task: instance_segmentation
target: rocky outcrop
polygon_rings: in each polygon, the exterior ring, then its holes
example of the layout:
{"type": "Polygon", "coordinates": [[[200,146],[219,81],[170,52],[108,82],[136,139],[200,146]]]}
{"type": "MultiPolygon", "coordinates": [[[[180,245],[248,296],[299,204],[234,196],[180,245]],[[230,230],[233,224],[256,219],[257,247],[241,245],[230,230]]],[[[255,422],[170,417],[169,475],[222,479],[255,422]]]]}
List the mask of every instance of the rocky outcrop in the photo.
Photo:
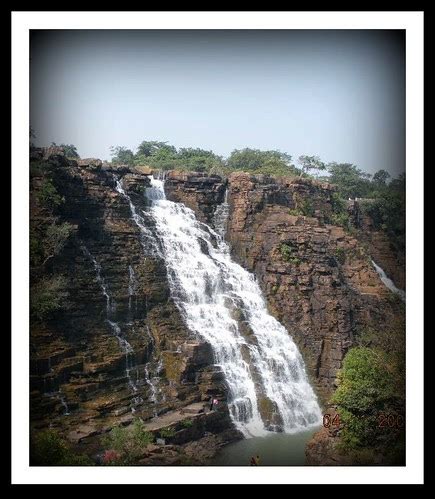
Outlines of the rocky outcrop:
{"type": "Polygon", "coordinates": [[[393,281],[397,288],[404,290],[406,289],[406,267],[405,252],[397,249],[393,244],[385,232],[381,230],[376,230],[375,225],[371,217],[362,210],[361,203],[368,204],[372,201],[367,199],[364,200],[348,200],[348,209],[351,222],[356,230],[356,237],[364,246],[371,257],[385,272],[389,278],[393,281]]]}
{"type": "Polygon", "coordinates": [[[209,224],[211,223],[217,206],[224,201],[226,186],[226,180],[217,175],[208,175],[205,173],[190,173],[175,171],[170,171],[167,175],[165,183],[165,191],[167,198],[175,202],[180,202],[195,211],[198,218],[202,221],[209,224]]]}
{"type": "Polygon", "coordinates": [[[400,308],[382,282],[371,264],[369,256],[358,240],[342,228],[328,224],[332,210],[332,187],[303,179],[287,179],[275,180],[268,177],[238,173],[230,175],[228,200],[230,207],[227,235],[235,258],[258,276],[259,283],[266,295],[271,312],[285,325],[303,354],[309,374],[322,400],[326,401],[336,386],[336,376],[347,350],[353,345],[355,336],[366,327],[382,327],[400,308]],[[307,212],[310,216],[295,213],[307,212]]]}
{"type": "MultiPolygon", "coordinates": [[[[214,374],[209,347],[192,337],[170,295],[165,264],[153,249],[153,222],[144,216],[142,221],[149,233],[141,231],[132,216],[130,200],[139,212],[147,204],[143,191],[150,182],[148,173],[135,168],[109,168],[94,160],[71,161],[58,151],[33,150],[31,158],[31,232],[44,235],[51,224],[69,224],[71,232],[61,251],[31,270],[32,285],[36,285],[45,276],[63,276],[65,285],[61,292],[68,294],[67,305],[50,319],[43,322],[32,318],[30,336],[31,357],[30,361],[31,413],[33,428],[55,427],[71,440],[77,434],[81,440],[103,433],[120,424],[128,424],[137,416],[146,421],[154,417],[215,396],[224,402],[226,393],[222,378],[214,374]],[[46,208],[43,201],[48,177],[61,200],[53,211],[46,208]],[[122,181],[125,195],[116,189],[116,180],[122,181]]],[[[231,426],[228,418],[219,428],[231,426]]]]}

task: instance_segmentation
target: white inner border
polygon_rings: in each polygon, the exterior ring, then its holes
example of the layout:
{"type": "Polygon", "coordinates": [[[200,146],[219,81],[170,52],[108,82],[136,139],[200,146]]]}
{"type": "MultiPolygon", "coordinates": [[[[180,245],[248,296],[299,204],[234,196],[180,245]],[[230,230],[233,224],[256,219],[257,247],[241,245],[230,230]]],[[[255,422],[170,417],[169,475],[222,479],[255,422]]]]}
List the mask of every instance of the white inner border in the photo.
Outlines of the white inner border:
{"type": "Polygon", "coordinates": [[[423,12],[402,12],[12,12],[12,287],[12,483],[89,483],[126,484],[179,483],[325,483],[423,483],[423,12]],[[29,394],[28,245],[29,206],[28,197],[29,63],[29,29],[406,29],[406,97],[407,233],[407,380],[407,467],[148,467],[28,467],[29,411],[29,394]]]}

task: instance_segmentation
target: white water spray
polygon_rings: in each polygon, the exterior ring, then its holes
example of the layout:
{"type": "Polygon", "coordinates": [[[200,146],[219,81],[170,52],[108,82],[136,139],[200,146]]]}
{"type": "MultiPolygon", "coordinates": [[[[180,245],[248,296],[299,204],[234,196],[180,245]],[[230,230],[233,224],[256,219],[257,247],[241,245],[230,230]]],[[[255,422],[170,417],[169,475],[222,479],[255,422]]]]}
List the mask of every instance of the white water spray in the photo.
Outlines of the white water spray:
{"type": "Polygon", "coordinates": [[[371,260],[372,263],[375,269],[376,270],[385,286],[389,289],[394,293],[398,295],[403,302],[405,302],[406,298],[406,296],[405,291],[400,289],[396,287],[393,281],[388,277],[383,269],[374,262],[374,260],[371,260]]]}
{"type": "Polygon", "coordinates": [[[286,432],[298,432],[320,424],[321,414],[314,392],[308,382],[301,356],[296,346],[284,327],[268,313],[265,301],[254,276],[232,261],[228,245],[218,233],[196,219],[193,211],[183,205],[166,200],[162,180],[151,179],[151,187],[147,189],[147,197],[153,202],[150,209],[163,250],[172,294],[189,328],[213,347],[216,364],[222,369],[229,389],[229,409],[234,423],[246,436],[263,435],[268,433],[262,418],[260,405],[267,399],[278,416],[280,428],[286,432]],[[242,334],[239,323],[233,315],[238,309],[243,315],[245,323],[252,334],[242,334]],[[212,241],[217,241],[215,248],[212,241]]]}

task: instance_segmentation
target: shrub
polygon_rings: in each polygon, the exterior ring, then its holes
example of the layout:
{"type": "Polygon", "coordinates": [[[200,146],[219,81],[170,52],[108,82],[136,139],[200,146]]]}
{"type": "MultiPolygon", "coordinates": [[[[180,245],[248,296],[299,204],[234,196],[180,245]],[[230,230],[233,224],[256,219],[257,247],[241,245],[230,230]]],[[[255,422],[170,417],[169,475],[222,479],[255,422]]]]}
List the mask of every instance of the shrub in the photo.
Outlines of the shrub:
{"type": "Polygon", "coordinates": [[[338,376],[339,385],[332,399],[332,403],[338,404],[338,409],[343,426],[341,437],[341,446],[346,451],[376,448],[381,453],[395,455],[395,461],[400,455],[400,450],[404,444],[404,433],[403,429],[388,426],[380,427],[379,418],[381,413],[395,415],[399,414],[403,415],[404,407],[404,399],[400,384],[403,374],[399,366],[394,359],[381,349],[364,347],[355,347],[350,350],[345,357],[343,367],[338,376]]]}
{"type": "Polygon", "coordinates": [[[293,247],[288,244],[284,243],[283,242],[280,246],[280,252],[282,257],[286,262],[292,255],[293,251],[293,247]]]}
{"type": "Polygon", "coordinates": [[[303,213],[300,209],[296,208],[291,208],[293,209],[289,209],[288,214],[295,216],[303,215],[303,213]]]}
{"type": "Polygon", "coordinates": [[[30,460],[32,465],[51,466],[86,466],[95,464],[88,456],[74,453],[67,444],[56,431],[50,429],[42,431],[32,435],[30,450],[30,460]]]}
{"type": "Polygon", "coordinates": [[[165,427],[167,428],[162,428],[159,432],[161,438],[171,438],[176,435],[175,434],[176,432],[174,427],[165,427]]]}
{"type": "Polygon", "coordinates": [[[144,424],[140,419],[136,419],[130,427],[114,427],[109,434],[102,438],[102,442],[109,450],[118,453],[117,462],[124,464],[131,464],[135,462],[143,455],[144,449],[146,446],[154,441],[154,436],[144,428],[144,424]]]}
{"type": "Polygon", "coordinates": [[[66,223],[56,224],[54,221],[45,228],[45,233],[42,229],[31,228],[30,233],[30,258],[31,266],[43,265],[51,258],[60,253],[73,231],[73,225],[66,223]]]}
{"type": "Polygon", "coordinates": [[[65,202],[65,198],[59,194],[56,188],[52,182],[52,180],[47,178],[48,179],[44,179],[38,194],[38,198],[41,204],[47,208],[53,210],[65,202]]]}
{"type": "Polygon", "coordinates": [[[45,258],[44,263],[50,258],[60,253],[65,245],[73,230],[73,226],[66,222],[65,223],[57,224],[53,223],[48,226],[43,243],[44,249],[45,258]]]}
{"type": "Polygon", "coordinates": [[[180,423],[183,428],[189,428],[193,426],[193,420],[191,419],[184,419],[186,420],[182,420],[181,423],[180,423]]]}
{"type": "Polygon", "coordinates": [[[301,263],[301,262],[300,258],[295,255],[295,251],[297,251],[297,249],[294,245],[287,243],[282,243],[280,246],[280,253],[284,261],[289,262],[287,263],[297,264],[301,263]]]}
{"type": "Polygon", "coordinates": [[[333,225],[340,226],[348,230],[350,226],[350,222],[348,213],[347,212],[345,213],[333,213],[331,216],[330,220],[332,224],[333,225]]]}
{"type": "Polygon", "coordinates": [[[336,248],[335,253],[335,257],[337,261],[341,264],[344,264],[346,260],[346,251],[344,248],[338,247],[340,248],[336,248]]]}
{"type": "Polygon", "coordinates": [[[41,321],[48,319],[56,312],[66,306],[66,300],[68,296],[68,292],[66,291],[67,283],[66,279],[62,276],[58,275],[56,276],[48,277],[44,277],[37,283],[31,287],[30,294],[30,303],[31,315],[35,318],[41,321]]]}
{"type": "Polygon", "coordinates": [[[305,199],[302,204],[301,209],[303,215],[306,216],[310,217],[314,217],[315,213],[315,210],[311,200],[309,199],[305,199]]]}

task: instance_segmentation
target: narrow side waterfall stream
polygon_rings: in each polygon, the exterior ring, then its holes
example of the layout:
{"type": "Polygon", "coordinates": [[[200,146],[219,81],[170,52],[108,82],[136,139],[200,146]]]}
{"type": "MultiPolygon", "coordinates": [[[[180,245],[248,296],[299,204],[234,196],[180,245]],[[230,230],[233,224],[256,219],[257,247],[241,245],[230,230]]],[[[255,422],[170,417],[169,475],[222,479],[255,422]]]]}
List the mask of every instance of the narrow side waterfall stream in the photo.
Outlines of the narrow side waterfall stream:
{"type": "MultiPolygon", "coordinates": [[[[301,355],[286,329],[268,313],[264,298],[254,276],[232,260],[229,248],[222,236],[205,224],[198,221],[193,211],[182,204],[167,200],[164,191],[164,181],[151,178],[151,185],[145,194],[152,203],[146,215],[151,215],[156,227],[156,235],[166,263],[172,295],[190,330],[212,345],[216,366],[223,371],[228,389],[228,403],[231,416],[237,428],[247,437],[268,435],[272,431],[296,433],[318,426],[321,419],[320,409],[315,395],[308,381],[301,355]]],[[[140,216],[135,208],[131,206],[135,221],[140,223],[140,216]]],[[[116,190],[128,198],[119,181],[116,190]]]]}
{"type": "Polygon", "coordinates": [[[400,289],[396,287],[393,281],[388,277],[383,269],[372,260],[371,261],[375,269],[379,275],[384,285],[394,293],[398,295],[403,302],[405,302],[406,298],[406,296],[405,291],[400,289]]]}

